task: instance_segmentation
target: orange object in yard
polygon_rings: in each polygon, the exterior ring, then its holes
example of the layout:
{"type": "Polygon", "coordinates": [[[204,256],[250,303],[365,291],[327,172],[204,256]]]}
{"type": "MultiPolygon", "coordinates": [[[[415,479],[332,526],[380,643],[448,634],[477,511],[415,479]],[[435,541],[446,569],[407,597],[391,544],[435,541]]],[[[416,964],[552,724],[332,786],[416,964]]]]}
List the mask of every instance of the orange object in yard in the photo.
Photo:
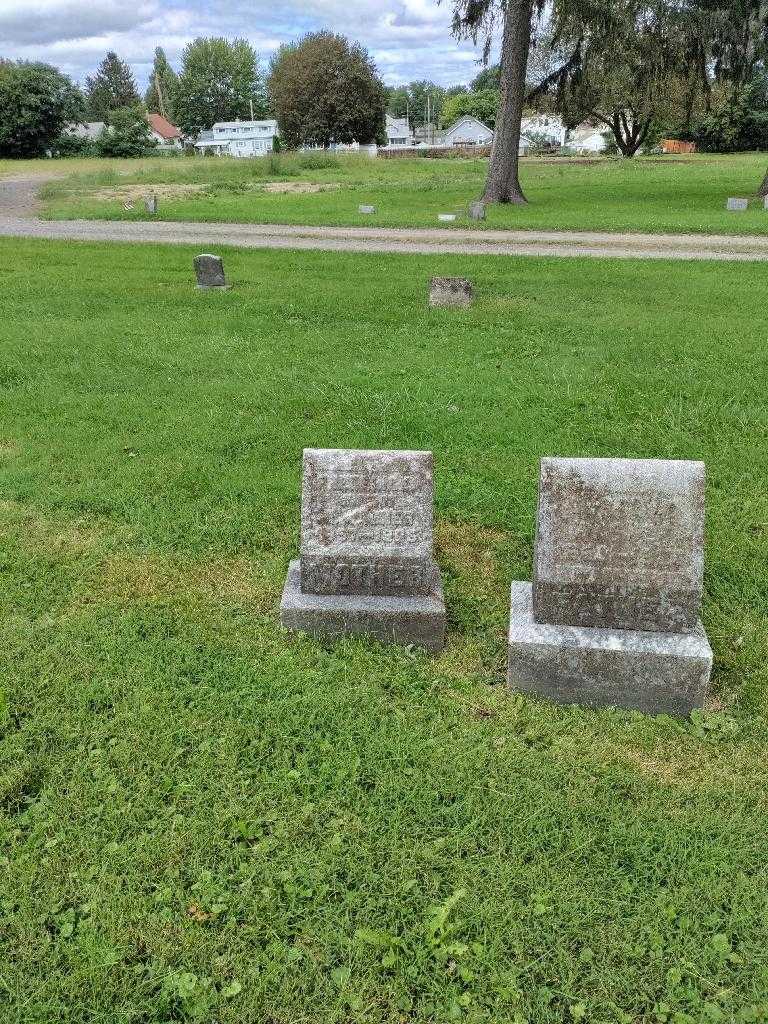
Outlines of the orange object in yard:
{"type": "Polygon", "coordinates": [[[671,139],[666,139],[661,141],[661,148],[664,153],[673,154],[689,154],[697,152],[695,143],[671,139]]]}

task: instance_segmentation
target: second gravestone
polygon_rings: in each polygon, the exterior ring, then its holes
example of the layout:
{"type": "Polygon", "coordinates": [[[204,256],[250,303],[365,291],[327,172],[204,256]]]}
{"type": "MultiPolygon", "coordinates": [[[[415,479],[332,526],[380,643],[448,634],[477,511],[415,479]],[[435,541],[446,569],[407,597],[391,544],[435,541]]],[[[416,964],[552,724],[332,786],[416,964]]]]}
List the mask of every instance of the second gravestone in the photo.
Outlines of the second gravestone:
{"type": "Polygon", "coordinates": [[[363,632],[381,640],[421,646],[433,652],[443,649],[446,617],[440,574],[433,556],[433,460],[430,452],[337,450],[307,449],[304,454],[300,559],[290,563],[281,606],[281,621],[285,627],[334,636],[363,632]]]}
{"type": "Polygon", "coordinates": [[[224,290],[228,289],[221,258],[212,254],[201,254],[193,259],[198,288],[202,290],[224,290]]]}
{"type": "Polygon", "coordinates": [[[712,664],[712,653],[700,619],[703,568],[704,464],[699,462],[611,459],[546,459],[541,462],[533,584],[512,583],[508,675],[510,685],[567,703],[620,706],[652,713],[686,714],[703,704],[712,664]]]}

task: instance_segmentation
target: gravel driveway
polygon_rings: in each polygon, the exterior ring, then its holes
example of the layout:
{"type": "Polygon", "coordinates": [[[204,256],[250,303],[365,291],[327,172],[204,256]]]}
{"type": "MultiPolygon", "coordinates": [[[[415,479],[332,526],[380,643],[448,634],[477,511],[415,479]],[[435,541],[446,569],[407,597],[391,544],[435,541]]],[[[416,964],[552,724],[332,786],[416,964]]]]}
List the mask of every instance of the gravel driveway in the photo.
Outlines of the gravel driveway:
{"type": "Polygon", "coordinates": [[[749,261],[768,261],[768,236],[664,235],[625,233],[441,229],[412,229],[365,227],[328,227],[147,221],[42,221],[37,216],[37,188],[46,177],[0,179],[0,235],[83,241],[134,242],[197,245],[203,247],[228,244],[235,247],[430,254],[507,255],[749,261]]]}

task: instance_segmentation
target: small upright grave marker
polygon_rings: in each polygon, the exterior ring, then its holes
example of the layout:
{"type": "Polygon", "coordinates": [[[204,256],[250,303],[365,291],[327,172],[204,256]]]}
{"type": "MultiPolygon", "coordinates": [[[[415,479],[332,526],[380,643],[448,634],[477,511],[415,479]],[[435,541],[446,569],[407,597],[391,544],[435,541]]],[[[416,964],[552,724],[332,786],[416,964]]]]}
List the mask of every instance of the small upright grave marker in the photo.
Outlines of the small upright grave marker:
{"type": "Polygon", "coordinates": [[[290,565],[281,606],[281,622],[288,628],[335,636],[356,633],[368,633],[381,640],[421,646],[433,651],[443,649],[445,625],[445,612],[440,573],[433,556],[433,478],[432,455],[428,452],[306,449],[304,453],[302,496],[301,557],[290,565]]]}
{"type": "Polygon", "coordinates": [[[746,198],[732,197],[727,199],[727,211],[746,211],[748,208],[748,201],[746,198]]]}
{"type": "Polygon", "coordinates": [[[229,288],[224,273],[223,264],[221,258],[212,254],[201,254],[194,258],[194,264],[198,288],[204,290],[223,290],[229,288]]]}
{"type": "Polygon", "coordinates": [[[470,204],[469,211],[469,216],[471,220],[480,221],[486,219],[486,209],[484,201],[475,201],[470,204]]]}
{"type": "Polygon", "coordinates": [[[429,294],[429,307],[456,306],[466,306],[471,305],[473,298],[473,286],[468,279],[453,277],[434,277],[430,279],[429,294]]]}
{"type": "Polygon", "coordinates": [[[532,584],[512,584],[508,676],[509,685],[566,703],[621,706],[651,713],[685,714],[702,705],[712,665],[712,653],[700,620],[703,566],[704,466],[701,462],[612,459],[542,459],[532,584]]]}
{"type": "Polygon", "coordinates": [[[158,211],[158,200],[157,196],[153,194],[145,198],[145,204],[147,212],[152,215],[156,215],[158,211]]]}
{"type": "Polygon", "coordinates": [[[768,210],[768,195],[767,195],[763,197],[763,206],[765,210],[768,210]]]}

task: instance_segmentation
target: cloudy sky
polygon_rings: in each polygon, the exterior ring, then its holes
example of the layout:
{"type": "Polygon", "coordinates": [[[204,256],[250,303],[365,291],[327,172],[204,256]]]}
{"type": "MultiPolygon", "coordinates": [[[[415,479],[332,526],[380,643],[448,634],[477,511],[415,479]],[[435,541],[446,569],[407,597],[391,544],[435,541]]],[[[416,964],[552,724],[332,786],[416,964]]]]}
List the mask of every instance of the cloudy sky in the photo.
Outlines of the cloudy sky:
{"type": "Polygon", "coordinates": [[[265,0],[0,0],[0,56],[15,59],[40,60],[54,64],[81,83],[110,48],[129,62],[143,90],[151,65],[154,46],[163,45],[175,66],[185,43],[200,35],[244,36],[251,42],[265,62],[279,45],[311,30],[328,27],[366,44],[387,84],[394,84],[426,77],[445,85],[469,81],[477,73],[479,52],[468,43],[457,44],[450,34],[451,0],[438,4],[433,0],[280,0],[276,3],[265,0]]]}

